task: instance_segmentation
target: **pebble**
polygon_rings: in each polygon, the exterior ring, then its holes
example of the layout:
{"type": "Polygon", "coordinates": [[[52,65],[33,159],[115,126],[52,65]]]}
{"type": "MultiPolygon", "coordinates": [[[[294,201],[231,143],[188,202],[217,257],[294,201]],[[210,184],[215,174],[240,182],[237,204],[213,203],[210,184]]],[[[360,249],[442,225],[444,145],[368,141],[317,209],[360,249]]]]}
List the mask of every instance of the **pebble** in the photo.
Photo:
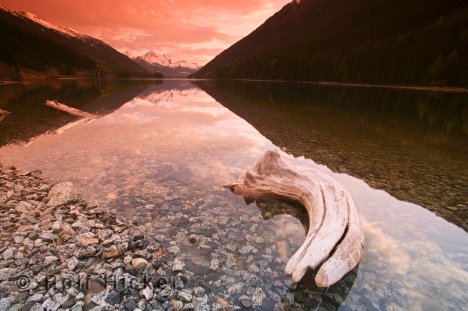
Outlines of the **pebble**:
{"type": "Polygon", "coordinates": [[[265,293],[264,292],[261,287],[257,287],[253,293],[252,298],[252,304],[255,306],[261,306],[263,302],[263,301],[266,297],[265,293]]]}
{"type": "Polygon", "coordinates": [[[123,304],[124,309],[127,311],[132,311],[136,309],[138,307],[137,304],[136,300],[133,298],[128,298],[123,304]]]}
{"type": "Polygon", "coordinates": [[[27,299],[28,302],[40,302],[42,299],[44,295],[40,293],[36,293],[34,294],[27,299]]]}
{"type": "Polygon", "coordinates": [[[11,247],[9,248],[7,248],[2,254],[2,256],[5,261],[10,259],[14,257],[16,250],[15,248],[11,247]]]}
{"type": "Polygon", "coordinates": [[[210,268],[212,270],[217,270],[219,266],[219,260],[217,259],[212,259],[210,263],[209,269],[210,268]]]}
{"type": "Polygon", "coordinates": [[[173,289],[168,285],[163,285],[158,295],[157,294],[157,298],[160,302],[164,302],[170,299],[173,295],[173,289]]]}
{"type": "Polygon", "coordinates": [[[85,247],[95,245],[99,243],[99,240],[96,238],[94,233],[90,232],[86,232],[77,236],[76,237],[77,244],[80,246],[84,246],[85,247]]]}
{"type": "Polygon", "coordinates": [[[78,266],[79,262],[77,258],[76,257],[72,257],[70,258],[66,261],[67,267],[70,271],[74,271],[77,266],[78,266]]]}
{"type": "Polygon", "coordinates": [[[183,271],[185,267],[185,263],[183,262],[177,258],[173,261],[172,268],[172,272],[179,272],[183,271]]]}
{"type": "Polygon", "coordinates": [[[239,282],[230,286],[227,291],[229,295],[233,295],[241,293],[241,292],[245,287],[245,283],[241,282],[239,282]]]}
{"type": "Polygon", "coordinates": [[[73,188],[74,188],[72,183],[70,182],[62,182],[55,185],[50,189],[48,194],[49,200],[47,204],[47,206],[51,207],[52,206],[53,207],[66,204],[75,200],[79,197],[74,193],[73,188]]]}
{"type": "Polygon", "coordinates": [[[183,307],[183,302],[179,300],[172,300],[171,303],[171,305],[173,309],[173,311],[178,311],[182,309],[183,307]]]}
{"type": "Polygon", "coordinates": [[[184,289],[180,291],[179,291],[177,295],[177,298],[184,302],[190,302],[192,299],[192,294],[190,290],[184,289]]]}
{"type": "Polygon", "coordinates": [[[48,256],[44,257],[44,262],[43,262],[45,266],[49,266],[50,264],[54,263],[59,260],[58,259],[56,256],[48,256]]]}
{"type": "Polygon", "coordinates": [[[130,256],[128,255],[124,257],[123,262],[126,266],[127,265],[131,264],[133,258],[130,256]]]}
{"type": "Polygon", "coordinates": [[[9,310],[10,305],[11,307],[12,302],[10,298],[3,298],[1,299],[0,300],[0,311],[5,311],[9,310]]]}
{"type": "Polygon", "coordinates": [[[147,286],[147,287],[144,288],[141,293],[142,293],[142,294],[145,298],[146,300],[150,300],[153,296],[153,289],[147,286]]]}
{"type": "Polygon", "coordinates": [[[120,250],[116,247],[118,246],[113,245],[107,249],[103,251],[102,256],[103,259],[107,259],[117,257],[121,255],[120,250]]]}
{"type": "Polygon", "coordinates": [[[239,299],[240,304],[245,308],[247,309],[252,307],[252,302],[250,298],[251,297],[245,296],[247,295],[242,295],[239,299]]]}
{"type": "Polygon", "coordinates": [[[189,310],[195,310],[195,305],[192,303],[187,303],[187,305],[186,303],[182,309],[182,311],[189,310]]]}
{"type": "Polygon", "coordinates": [[[133,258],[131,262],[133,267],[136,269],[142,270],[146,268],[148,265],[148,261],[146,259],[142,258],[133,258]]]}
{"type": "Polygon", "coordinates": [[[202,287],[198,286],[193,289],[193,293],[196,297],[200,297],[204,295],[205,293],[205,289],[202,287]]]}
{"type": "Polygon", "coordinates": [[[59,309],[60,306],[61,305],[50,298],[48,298],[42,303],[42,307],[44,310],[51,311],[55,311],[59,309]]]}

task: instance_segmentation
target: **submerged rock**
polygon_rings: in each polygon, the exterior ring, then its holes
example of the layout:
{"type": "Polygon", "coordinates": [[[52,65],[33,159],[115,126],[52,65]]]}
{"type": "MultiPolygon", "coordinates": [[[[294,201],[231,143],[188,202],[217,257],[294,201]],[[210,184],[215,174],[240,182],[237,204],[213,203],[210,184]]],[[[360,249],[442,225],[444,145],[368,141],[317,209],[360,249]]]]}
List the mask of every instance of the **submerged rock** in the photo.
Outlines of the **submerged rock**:
{"type": "Polygon", "coordinates": [[[185,263],[180,260],[177,258],[176,258],[173,263],[172,266],[172,272],[179,272],[183,271],[185,267],[185,263]]]}
{"type": "Polygon", "coordinates": [[[239,301],[242,306],[247,309],[252,307],[252,302],[250,298],[251,297],[249,297],[245,295],[244,295],[239,298],[239,301]]]}
{"type": "Polygon", "coordinates": [[[263,301],[266,297],[265,293],[264,292],[261,287],[257,287],[253,293],[252,298],[252,304],[255,306],[261,306],[263,302],[263,301]]]}
{"type": "Polygon", "coordinates": [[[74,193],[74,188],[73,183],[69,182],[62,182],[55,185],[50,189],[48,194],[49,200],[47,203],[47,206],[52,207],[63,205],[78,200],[78,195],[74,193]]]}

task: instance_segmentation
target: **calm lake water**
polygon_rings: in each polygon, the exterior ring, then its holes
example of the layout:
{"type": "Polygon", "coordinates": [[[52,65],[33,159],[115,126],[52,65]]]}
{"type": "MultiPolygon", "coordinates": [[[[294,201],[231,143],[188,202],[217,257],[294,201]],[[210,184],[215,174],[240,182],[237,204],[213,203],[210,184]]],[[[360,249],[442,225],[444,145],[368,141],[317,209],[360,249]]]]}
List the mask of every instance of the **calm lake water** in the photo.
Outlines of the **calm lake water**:
{"type": "Polygon", "coordinates": [[[162,241],[169,250],[185,261],[194,281],[208,289],[211,303],[220,296],[236,305],[241,294],[251,295],[258,286],[264,291],[263,310],[272,310],[281,303],[292,310],[374,309],[379,310],[459,310],[468,307],[468,241],[467,229],[468,133],[468,95],[430,94],[421,92],[366,89],[332,88],[280,83],[218,83],[177,81],[96,85],[85,82],[74,82],[24,86],[20,85],[0,86],[0,109],[10,112],[0,123],[0,163],[14,165],[23,170],[41,169],[45,177],[57,181],[69,180],[75,183],[85,198],[108,205],[162,241]],[[221,186],[240,177],[266,150],[280,148],[299,165],[317,168],[332,175],[351,193],[360,214],[366,234],[365,254],[362,263],[341,281],[328,289],[315,287],[312,272],[299,284],[293,284],[283,271],[287,261],[305,238],[306,214],[300,207],[277,201],[266,201],[248,205],[221,186]],[[63,111],[45,104],[48,99],[78,109],[63,111]],[[197,235],[197,244],[188,242],[191,235],[197,235]],[[93,115],[85,118],[78,116],[77,111],[93,115]]]}

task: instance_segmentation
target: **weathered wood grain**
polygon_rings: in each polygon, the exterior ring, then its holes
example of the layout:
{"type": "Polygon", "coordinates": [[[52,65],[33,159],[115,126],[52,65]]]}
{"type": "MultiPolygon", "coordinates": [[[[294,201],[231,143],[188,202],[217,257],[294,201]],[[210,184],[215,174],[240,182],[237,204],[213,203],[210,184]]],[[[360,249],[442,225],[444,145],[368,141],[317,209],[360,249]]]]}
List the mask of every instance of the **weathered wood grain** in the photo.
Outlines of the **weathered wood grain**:
{"type": "Polygon", "coordinates": [[[281,197],[296,201],[303,205],[307,210],[309,218],[309,229],[305,241],[287,263],[285,271],[296,282],[300,281],[309,269],[314,269],[322,264],[315,278],[316,284],[321,287],[327,287],[339,281],[346,273],[355,268],[362,258],[363,252],[364,235],[359,221],[359,217],[351,197],[333,178],[317,170],[296,167],[286,162],[277,151],[267,151],[254,166],[243,175],[238,181],[225,186],[235,194],[240,195],[249,200],[253,200],[268,197],[281,197]]]}

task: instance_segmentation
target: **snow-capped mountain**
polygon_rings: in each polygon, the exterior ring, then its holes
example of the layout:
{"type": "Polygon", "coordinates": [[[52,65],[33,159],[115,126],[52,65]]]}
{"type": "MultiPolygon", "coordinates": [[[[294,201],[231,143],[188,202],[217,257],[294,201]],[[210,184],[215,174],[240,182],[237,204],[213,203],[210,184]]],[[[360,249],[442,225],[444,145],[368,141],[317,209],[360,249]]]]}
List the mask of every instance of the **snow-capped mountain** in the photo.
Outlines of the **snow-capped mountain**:
{"type": "MultiPolygon", "coordinates": [[[[157,54],[153,51],[149,51],[143,55],[137,56],[132,58],[135,62],[144,68],[152,72],[156,71],[161,73],[167,77],[186,77],[191,74],[195,72],[200,66],[197,64],[192,62],[188,62],[184,60],[176,60],[170,56],[162,54],[157,54]]],[[[126,54],[129,55],[128,51],[126,54]]]]}
{"type": "Polygon", "coordinates": [[[155,64],[155,63],[159,64],[163,66],[174,68],[179,67],[184,67],[191,68],[195,69],[199,67],[199,65],[195,63],[191,63],[184,60],[175,60],[169,56],[163,54],[159,55],[153,52],[154,51],[150,51],[145,54],[138,57],[136,57],[147,62],[155,64]]]}
{"type": "Polygon", "coordinates": [[[52,29],[63,34],[73,37],[78,37],[85,38],[88,36],[83,35],[74,30],[70,28],[52,24],[40,18],[36,15],[30,12],[18,11],[9,11],[13,13],[13,14],[24,17],[43,26],[47,28],[52,29]]]}

